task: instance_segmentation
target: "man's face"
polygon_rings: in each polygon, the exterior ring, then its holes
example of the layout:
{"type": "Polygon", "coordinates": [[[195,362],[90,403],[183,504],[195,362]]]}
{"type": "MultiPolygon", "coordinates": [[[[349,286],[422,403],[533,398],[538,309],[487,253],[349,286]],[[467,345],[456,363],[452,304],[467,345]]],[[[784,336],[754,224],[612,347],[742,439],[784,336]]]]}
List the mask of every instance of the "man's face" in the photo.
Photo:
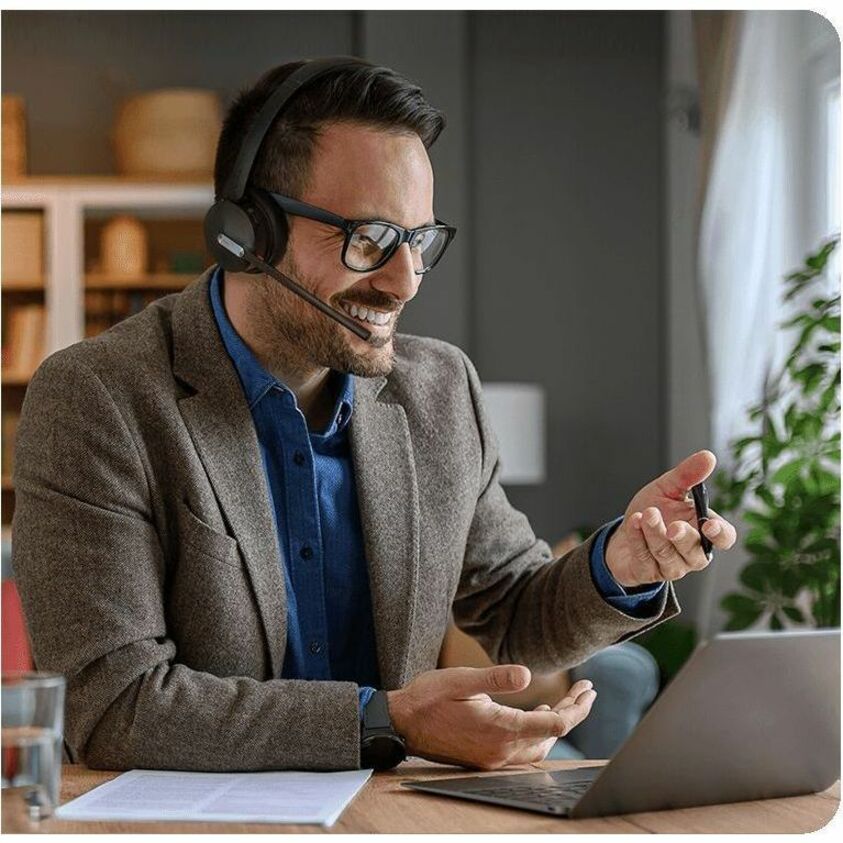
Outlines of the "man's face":
{"type": "MultiPolygon", "coordinates": [[[[321,366],[368,377],[390,373],[393,360],[393,336],[401,309],[416,294],[422,276],[415,275],[409,245],[403,244],[383,267],[363,274],[347,269],[341,261],[344,233],[334,227],[301,217],[289,216],[290,230],[288,250],[277,267],[333,307],[347,311],[352,304],[389,315],[389,321],[382,326],[357,318],[373,335],[366,342],[274,281],[266,288],[267,326],[279,340],[295,345],[303,357],[300,364],[321,366]]],[[[420,139],[414,134],[398,134],[350,123],[336,123],[323,128],[312,157],[309,182],[301,200],[349,219],[379,219],[412,228],[433,222],[433,174],[428,155],[420,139]]]]}

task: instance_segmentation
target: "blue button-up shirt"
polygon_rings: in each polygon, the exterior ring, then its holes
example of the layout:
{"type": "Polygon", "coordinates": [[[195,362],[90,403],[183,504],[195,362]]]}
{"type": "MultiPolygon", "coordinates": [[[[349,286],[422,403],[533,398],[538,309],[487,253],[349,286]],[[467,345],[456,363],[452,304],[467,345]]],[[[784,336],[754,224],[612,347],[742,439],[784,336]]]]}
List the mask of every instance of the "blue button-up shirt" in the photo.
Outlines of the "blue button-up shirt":
{"type": "MultiPolygon", "coordinates": [[[[336,398],[329,422],[321,433],[311,432],[291,390],[265,370],[231,324],[223,303],[223,272],[217,268],[210,281],[210,300],[222,341],[236,369],[255,424],[279,546],[282,552],[287,604],[287,645],[281,678],[352,681],[358,683],[361,710],[380,683],[369,582],[347,429],[353,409],[354,382],[351,375],[331,371],[330,384],[336,398]]],[[[597,537],[590,557],[592,576],[600,592],[610,604],[631,615],[648,616],[655,611],[663,585],[629,596],[615,580],[604,563],[604,549],[608,536],[622,518],[606,526],[597,537]]]]}
{"type": "MultiPolygon", "coordinates": [[[[291,390],[266,371],[230,323],[223,304],[222,273],[218,270],[211,279],[210,292],[212,306],[224,345],[236,368],[255,424],[279,546],[282,552],[287,604],[287,644],[281,678],[354,681],[366,689],[380,686],[368,573],[347,433],[353,405],[354,380],[350,375],[332,371],[329,383],[336,397],[329,422],[322,432],[311,432],[291,390]]],[[[361,699],[364,704],[371,692],[361,688],[361,699]]]]}

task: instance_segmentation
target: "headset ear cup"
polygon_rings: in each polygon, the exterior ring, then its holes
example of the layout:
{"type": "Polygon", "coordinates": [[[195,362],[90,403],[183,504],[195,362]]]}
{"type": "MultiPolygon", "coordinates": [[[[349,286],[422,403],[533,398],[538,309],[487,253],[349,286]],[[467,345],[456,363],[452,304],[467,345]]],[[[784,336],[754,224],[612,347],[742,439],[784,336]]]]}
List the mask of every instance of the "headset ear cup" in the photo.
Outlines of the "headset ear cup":
{"type": "Polygon", "coordinates": [[[218,201],[209,209],[204,222],[204,231],[207,249],[219,265],[225,270],[233,272],[255,272],[248,260],[236,256],[218,242],[218,236],[222,234],[251,251],[255,251],[256,241],[256,233],[251,216],[238,203],[223,199],[218,201]]]}
{"type": "Polygon", "coordinates": [[[288,236],[288,226],[285,214],[266,191],[258,188],[250,188],[247,192],[247,199],[255,226],[259,248],[259,252],[266,262],[274,265],[283,258],[286,251],[288,236]]]}

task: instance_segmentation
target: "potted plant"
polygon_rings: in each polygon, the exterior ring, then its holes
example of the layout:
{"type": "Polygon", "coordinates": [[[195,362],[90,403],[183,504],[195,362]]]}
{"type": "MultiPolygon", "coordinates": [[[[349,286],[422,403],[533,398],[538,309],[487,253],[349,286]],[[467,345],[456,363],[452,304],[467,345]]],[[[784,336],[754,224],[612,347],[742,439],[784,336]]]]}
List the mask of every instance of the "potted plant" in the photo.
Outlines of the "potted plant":
{"type": "Polygon", "coordinates": [[[731,442],[732,468],[716,473],[714,508],[722,513],[737,512],[749,528],[742,542],[750,558],[739,574],[740,590],[723,596],[720,605],[728,615],[726,630],[738,630],[754,625],[776,630],[796,624],[822,628],[840,625],[840,294],[829,293],[825,279],[831,256],[840,238],[834,237],[809,256],[803,268],[787,277],[785,301],[805,298],[805,308],[781,327],[794,329],[796,340],[781,370],[767,378],[761,402],[749,410],[749,418],[757,424],[757,433],[731,442]]]}

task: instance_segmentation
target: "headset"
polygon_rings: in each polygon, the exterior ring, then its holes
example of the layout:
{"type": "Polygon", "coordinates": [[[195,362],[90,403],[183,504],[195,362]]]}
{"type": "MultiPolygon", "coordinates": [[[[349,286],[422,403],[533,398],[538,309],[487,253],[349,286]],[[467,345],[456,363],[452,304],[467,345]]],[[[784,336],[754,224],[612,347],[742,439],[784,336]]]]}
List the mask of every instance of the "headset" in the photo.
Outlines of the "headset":
{"type": "Polygon", "coordinates": [[[259,110],[240,147],[234,165],[213,205],[207,213],[204,222],[204,231],[207,248],[222,269],[234,272],[255,273],[264,272],[363,339],[370,340],[372,333],[343,312],[328,305],[273,265],[283,257],[287,245],[288,227],[285,214],[262,189],[249,185],[249,178],[262,143],[270,127],[289,102],[302,88],[336,70],[347,67],[372,67],[371,63],[352,57],[341,56],[307,61],[279,84],[259,110]]]}

